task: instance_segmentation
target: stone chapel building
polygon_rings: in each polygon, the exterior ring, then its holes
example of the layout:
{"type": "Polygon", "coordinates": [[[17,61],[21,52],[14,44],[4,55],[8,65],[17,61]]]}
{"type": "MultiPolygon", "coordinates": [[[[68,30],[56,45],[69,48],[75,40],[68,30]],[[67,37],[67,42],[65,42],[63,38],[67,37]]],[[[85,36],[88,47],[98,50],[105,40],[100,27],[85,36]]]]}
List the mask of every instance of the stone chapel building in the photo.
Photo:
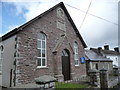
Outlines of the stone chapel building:
{"type": "Polygon", "coordinates": [[[2,37],[1,46],[1,50],[2,70],[2,80],[3,86],[9,87],[14,86],[21,84],[25,84],[29,83],[34,82],[34,78],[44,75],[50,75],[56,77],[59,81],[63,81],[70,80],[83,75],[86,75],[86,65],[81,63],[80,62],[80,58],[84,57],[85,55],[84,48],[86,48],[87,47],[84,41],[74,23],[63,3],[64,2],[60,2],[60,3],[51,8],[33,19],[21,26],[17,28],[16,28],[3,36],[2,37]]]}

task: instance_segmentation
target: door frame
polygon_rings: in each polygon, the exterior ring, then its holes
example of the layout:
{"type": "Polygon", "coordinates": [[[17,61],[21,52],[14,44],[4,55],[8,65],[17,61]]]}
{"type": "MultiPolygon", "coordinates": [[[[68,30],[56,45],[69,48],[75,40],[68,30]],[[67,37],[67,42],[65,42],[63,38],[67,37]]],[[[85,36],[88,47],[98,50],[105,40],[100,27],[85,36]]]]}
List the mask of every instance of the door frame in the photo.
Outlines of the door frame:
{"type": "Polygon", "coordinates": [[[63,60],[64,62],[63,57],[67,58],[68,56],[68,61],[67,64],[68,62],[68,67],[67,67],[69,71],[68,70],[69,75],[70,76],[66,79],[64,75],[63,74],[64,78],[64,81],[69,80],[71,80],[71,71],[70,58],[70,53],[68,49],[64,49],[62,52],[61,58],[62,62],[62,75],[65,68],[65,66],[63,66],[63,60]]]}

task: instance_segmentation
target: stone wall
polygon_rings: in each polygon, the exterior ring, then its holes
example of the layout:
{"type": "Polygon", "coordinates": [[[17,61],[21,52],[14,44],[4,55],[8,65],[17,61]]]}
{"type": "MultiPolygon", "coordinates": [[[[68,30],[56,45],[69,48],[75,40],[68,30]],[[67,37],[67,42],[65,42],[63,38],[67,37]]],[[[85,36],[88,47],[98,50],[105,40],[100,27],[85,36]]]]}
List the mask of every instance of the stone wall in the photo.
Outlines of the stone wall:
{"type": "Polygon", "coordinates": [[[87,73],[88,71],[88,70],[93,69],[102,70],[100,69],[104,68],[109,71],[107,72],[110,74],[112,74],[113,69],[112,62],[107,61],[109,62],[105,61],[101,62],[103,61],[99,62],[100,61],[87,61],[86,65],[87,65],[86,69],[87,67],[87,73]],[[96,67],[96,63],[98,67],[97,69],[96,67]]]}
{"type": "Polygon", "coordinates": [[[84,48],[81,41],[80,40],[75,32],[75,31],[72,26],[65,14],[65,31],[58,28],[57,29],[56,23],[59,18],[57,16],[56,9],[41,17],[35,21],[23,28],[22,29],[17,35],[18,48],[18,52],[16,52],[20,55],[16,58],[16,83],[21,84],[27,83],[34,82],[34,78],[46,74],[55,75],[53,74],[58,74],[58,76],[62,74],[61,71],[61,51],[66,48],[70,51],[70,55],[71,77],[72,78],[82,75],[86,75],[86,71],[85,64],[80,64],[80,66],[75,67],[74,62],[73,46],[73,44],[76,40],[77,41],[79,48],[79,58],[84,56],[84,48]],[[45,68],[37,68],[37,58],[38,54],[37,49],[37,34],[41,32],[43,32],[46,34],[47,38],[47,43],[46,41],[47,47],[47,67],[45,68]],[[62,43],[62,45],[58,51],[56,55],[58,56],[54,57],[53,50],[60,38],[62,34],[65,34],[67,38],[62,43]],[[56,59],[56,62],[58,63],[55,64],[54,63],[56,59]],[[53,65],[55,65],[57,66],[55,70],[55,66],[53,65]],[[54,59],[55,57],[55,60],[54,59]]]}
{"type": "Polygon", "coordinates": [[[108,74],[110,73],[105,69],[104,68],[98,71],[96,70],[89,70],[90,83],[91,85],[92,86],[100,88],[111,88],[115,86],[119,83],[120,83],[119,78],[120,77],[118,74],[117,76],[113,74],[112,76],[108,74]]]}

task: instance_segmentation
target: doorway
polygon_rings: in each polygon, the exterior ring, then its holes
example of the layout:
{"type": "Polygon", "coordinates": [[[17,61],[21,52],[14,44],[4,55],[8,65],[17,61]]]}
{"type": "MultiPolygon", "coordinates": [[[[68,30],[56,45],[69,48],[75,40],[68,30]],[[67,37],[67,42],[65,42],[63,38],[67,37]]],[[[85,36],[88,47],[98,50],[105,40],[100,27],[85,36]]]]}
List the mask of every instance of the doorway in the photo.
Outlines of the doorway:
{"type": "Polygon", "coordinates": [[[66,49],[65,48],[62,52],[62,73],[64,77],[64,81],[69,80],[70,80],[70,54],[68,50],[66,49]]]}

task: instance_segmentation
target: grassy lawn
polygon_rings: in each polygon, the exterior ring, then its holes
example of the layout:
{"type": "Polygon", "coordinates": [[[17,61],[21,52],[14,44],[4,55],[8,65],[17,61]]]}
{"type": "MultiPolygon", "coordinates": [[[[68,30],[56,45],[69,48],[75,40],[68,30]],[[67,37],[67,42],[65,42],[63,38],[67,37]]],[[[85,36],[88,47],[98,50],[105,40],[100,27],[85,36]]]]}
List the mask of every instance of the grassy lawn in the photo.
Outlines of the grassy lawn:
{"type": "Polygon", "coordinates": [[[55,88],[87,88],[87,85],[82,84],[78,84],[68,83],[60,82],[56,82],[55,84],[55,88]]]}

